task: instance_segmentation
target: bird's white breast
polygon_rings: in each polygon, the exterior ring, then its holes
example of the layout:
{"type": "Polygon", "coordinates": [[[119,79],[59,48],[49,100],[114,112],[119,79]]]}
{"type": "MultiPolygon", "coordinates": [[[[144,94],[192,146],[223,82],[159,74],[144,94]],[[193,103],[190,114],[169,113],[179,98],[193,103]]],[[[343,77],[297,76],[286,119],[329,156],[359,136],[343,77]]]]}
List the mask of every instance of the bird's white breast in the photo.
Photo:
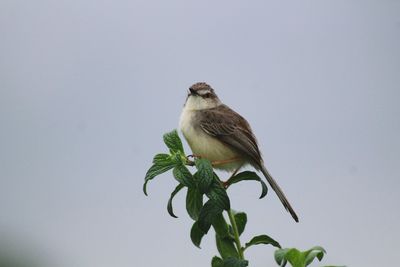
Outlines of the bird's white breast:
{"type": "MultiPolygon", "coordinates": [[[[194,127],[195,123],[195,114],[196,110],[191,110],[185,107],[181,113],[180,122],[180,128],[192,151],[194,155],[206,158],[212,161],[221,161],[228,160],[234,158],[238,156],[238,154],[226,145],[215,138],[205,133],[202,129],[198,127],[194,127]]],[[[234,169],[238,164],[228,164],[220,168],[224,169],[234,169]]]]}

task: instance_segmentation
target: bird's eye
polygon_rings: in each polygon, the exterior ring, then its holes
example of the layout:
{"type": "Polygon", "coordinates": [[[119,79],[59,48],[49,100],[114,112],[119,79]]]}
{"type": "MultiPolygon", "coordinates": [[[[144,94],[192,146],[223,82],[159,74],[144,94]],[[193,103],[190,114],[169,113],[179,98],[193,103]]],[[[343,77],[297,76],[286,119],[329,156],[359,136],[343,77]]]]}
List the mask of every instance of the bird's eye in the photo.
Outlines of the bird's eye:
{"type": "Polygon", "coordinates": [[[207,93],[203,96],[206,98],[210,98],[211,96],[211,94],[209,93],[207,93]]]}

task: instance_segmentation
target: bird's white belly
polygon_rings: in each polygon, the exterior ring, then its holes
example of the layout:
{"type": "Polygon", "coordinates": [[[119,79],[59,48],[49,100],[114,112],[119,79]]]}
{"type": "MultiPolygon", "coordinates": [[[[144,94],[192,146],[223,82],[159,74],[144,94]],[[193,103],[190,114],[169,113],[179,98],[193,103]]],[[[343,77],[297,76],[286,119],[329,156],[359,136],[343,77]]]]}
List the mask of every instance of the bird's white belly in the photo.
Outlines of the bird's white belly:
{"type": "MultiPolygon", "coordinates": [[[[233,159],[239,156],[235,151],[231,149],[226,145],[215,138],[207,134],[199,128],[193,127],[194,111],[184,110],[181,115],[180,122],[180,128],[192,151],[194,155],[206,158],[212,161],[224,161],[233,159]]],[[[234,163],[225,164],[218,167],[222,169],[233,170],[243,163],[239,162],[232,162],[234,163]]]]}

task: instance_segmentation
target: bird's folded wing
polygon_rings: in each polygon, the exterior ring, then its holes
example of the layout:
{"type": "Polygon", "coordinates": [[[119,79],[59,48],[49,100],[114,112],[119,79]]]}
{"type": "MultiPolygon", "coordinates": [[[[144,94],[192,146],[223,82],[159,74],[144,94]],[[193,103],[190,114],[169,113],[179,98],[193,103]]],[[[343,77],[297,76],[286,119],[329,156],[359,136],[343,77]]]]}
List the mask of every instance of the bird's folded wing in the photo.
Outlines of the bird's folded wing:
{"type": "Polygon", "coordinates": [[[254,136],[248,123],[243,117],[225,105],[222,105],[215,108],[199,111],[199,116],[198,116],[200,127],[204,132],[226,144],[252,160],[257,167],[261,166],[261,156],[255,136],[254,136]]]}

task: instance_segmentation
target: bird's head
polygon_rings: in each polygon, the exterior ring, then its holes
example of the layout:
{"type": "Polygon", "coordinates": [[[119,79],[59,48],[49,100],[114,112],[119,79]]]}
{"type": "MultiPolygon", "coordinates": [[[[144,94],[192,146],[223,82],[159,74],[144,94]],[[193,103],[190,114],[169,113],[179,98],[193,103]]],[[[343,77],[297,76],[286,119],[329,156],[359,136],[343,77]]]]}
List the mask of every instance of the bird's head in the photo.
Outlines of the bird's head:
{"type": "Polygon", "coordinates": [[[214,108],[222,104],[218,97],[215,93],[213,88],[211,88],[209,84],[202,82],[198,82],[200,83],[196,83],[189,88],[189,90],[185,105],[185,109],[186,108],[194,110],[198,110],[214,108]]]}

